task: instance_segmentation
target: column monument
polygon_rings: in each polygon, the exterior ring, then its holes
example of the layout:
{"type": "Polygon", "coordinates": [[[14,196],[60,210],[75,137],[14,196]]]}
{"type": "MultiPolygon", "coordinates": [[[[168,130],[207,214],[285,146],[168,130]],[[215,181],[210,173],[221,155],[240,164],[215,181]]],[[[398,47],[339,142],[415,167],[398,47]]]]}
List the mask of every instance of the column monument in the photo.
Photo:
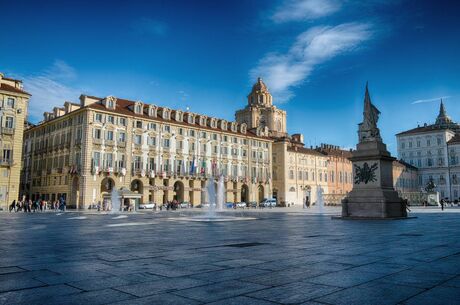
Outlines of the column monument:
{"type": "Polygon", "coordinates": [[[359,124],[359,142],[356,149],[352,154],[351,160],[353,164],[353,189],[342,202],[342,218],[375,219],[403,218],[407,217],[406,207],[405,203],[395,190],[393,186],[393,176],[392,172],[393,162],[395,160],[387,150],[385,144],[383,143],[377,123],[380,112],[372,103],[370,97],[367,83],[364,102],[363,122],[359,124]]]}

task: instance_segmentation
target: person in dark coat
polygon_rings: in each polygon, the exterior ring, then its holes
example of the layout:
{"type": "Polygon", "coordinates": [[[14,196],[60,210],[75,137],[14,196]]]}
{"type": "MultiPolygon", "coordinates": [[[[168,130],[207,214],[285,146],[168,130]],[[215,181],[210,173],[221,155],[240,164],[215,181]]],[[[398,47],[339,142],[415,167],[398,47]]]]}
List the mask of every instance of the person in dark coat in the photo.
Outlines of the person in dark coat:
{"type": "Polygon", "coordinates": [[[13,201],[10,206],[9,208],[9,212],[15,211],[16,213],[16,200],[13,200],[13,201]]]}

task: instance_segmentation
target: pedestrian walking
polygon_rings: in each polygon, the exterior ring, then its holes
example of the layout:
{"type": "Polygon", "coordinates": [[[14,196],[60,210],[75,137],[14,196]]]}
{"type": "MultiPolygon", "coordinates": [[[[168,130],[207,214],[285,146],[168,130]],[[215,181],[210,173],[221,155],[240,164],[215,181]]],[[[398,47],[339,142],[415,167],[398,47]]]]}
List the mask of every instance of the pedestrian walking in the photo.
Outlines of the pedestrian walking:
{"type": "Polygon", "coordinates": [[[441,207],[442,212],[444,210],[444,206],[445,202],[444,204],[444,199],[441,199],[441,203],[440,201],[441,207]]]}
{"type": "Polygon", "coordinates": [[[10,206],[9,208],[9,212],[13,212],[12,211],[16,212],[16,200],[13,200],[13,201],[10,206]]]}

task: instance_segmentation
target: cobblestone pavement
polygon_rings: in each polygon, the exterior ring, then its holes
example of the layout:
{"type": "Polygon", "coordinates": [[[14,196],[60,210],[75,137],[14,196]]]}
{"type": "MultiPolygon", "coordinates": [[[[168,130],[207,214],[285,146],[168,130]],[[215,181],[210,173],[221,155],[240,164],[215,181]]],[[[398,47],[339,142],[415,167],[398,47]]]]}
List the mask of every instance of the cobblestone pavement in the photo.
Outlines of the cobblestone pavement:
{"type": "MultiPolygon", "coordinates": [[[[255,220],[219,222],[215,223],[186,221],[184,216],[191,216],[199,212],[184,211],[114,215],[91,213],[0,213],[0,304],[239,304],[460,304],[460,213],[442,213],[438,210],[414,209],[413,219],[392,221],[355,221],[331,220],[330,215],[321,215],[300,210],[275,209],[268,211],[247,211],[227,212],[226,215],[249,216],[255,220]]],[[[327,209],[328,214],[339,210],[327,209]]]]}

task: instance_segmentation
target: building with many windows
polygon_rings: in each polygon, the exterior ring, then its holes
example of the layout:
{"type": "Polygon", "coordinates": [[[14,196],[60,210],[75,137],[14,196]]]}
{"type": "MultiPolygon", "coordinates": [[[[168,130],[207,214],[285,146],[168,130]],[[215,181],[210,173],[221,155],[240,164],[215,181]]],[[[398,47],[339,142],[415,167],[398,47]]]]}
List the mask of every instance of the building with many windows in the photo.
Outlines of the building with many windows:
{"type": "Polygon", "coordinates": [[[437,185],[436,189],[440,194],[442,198],[456,199],[460,196],[457,179],[460,174],[460,168],[457,161],[460,151],[458,148],[459,144],[456,135],[460,130],[460,126],[451,119],[447,114],[444,105],[441,101],[439,114],[434,124],[425,124],[416,128],[396,134],[399,159],[418,168],[418,177],[417,188],[424,188],[431,179],[437,185]]]}
{"type": "Polygon", "coordinates": [[[312,148],[306,148],[303,143],[303,135],[296,134],[291,137],[285,137],[277,139],[273,146],[273,153],[272,157],[273,163],[273,182],[274,192],[273,194],[282,205],[303,204],[308,199],[312,204],[317,201],[317,194],[319,187],[323,193],[328,193],[328,185],[327,156],[320,152],[312,148]]]}
{"type": "Polygon", "coordinates": [[[19,193],[20,176],[22,156],[22,148],[24,125],[27,116],[30,94],[23,90],[22,81],[6,77],[0,73],[0,209],[6,209],[11,202],[18,199],[19,193]]]}
{"type": "Polygon", "coordinates": [[[337,146],[329,144],[321,144],[316,150],[326,155],[327,159],[328,182],[327,189],[328,191],[325,195],[325,203],[331,205],[340,205],[343,198],[351,191],[353,186],[352,167],[352,163],[349,159],[351,156],[351,151],[341,149],[337,146]]]}
{"type": "Polygon", "coordinates": [[[24,195],[49,200],[55,200],[61,197],[65,198],[70,206],[85,208],[92,204],[102,203],[111,196],[113,189],[118,190],[128,202],[134,200],[138,203],[154,202],[160,204],[170,201],[189,202],[194,205],[206,202],[205,189],[207,181],[212,181],[223,175],[225,182],[225,193],[227,202],[258,201],[271,196],[272,189],[271,178],[272,167],[271,158],[273,141],[269,136],[267,129],[261,126],[249,129],[246,123],[231,122],[221,119],[187,111],[175,110],[139,101],[132,101],[111,96],[103,98],[82,95],[79,103],[66,102],[62,108],[55,107],[52,112],[45,112],[43,122],[25,131],[24,154],[26,161],[24,168],[24,195]]]}

